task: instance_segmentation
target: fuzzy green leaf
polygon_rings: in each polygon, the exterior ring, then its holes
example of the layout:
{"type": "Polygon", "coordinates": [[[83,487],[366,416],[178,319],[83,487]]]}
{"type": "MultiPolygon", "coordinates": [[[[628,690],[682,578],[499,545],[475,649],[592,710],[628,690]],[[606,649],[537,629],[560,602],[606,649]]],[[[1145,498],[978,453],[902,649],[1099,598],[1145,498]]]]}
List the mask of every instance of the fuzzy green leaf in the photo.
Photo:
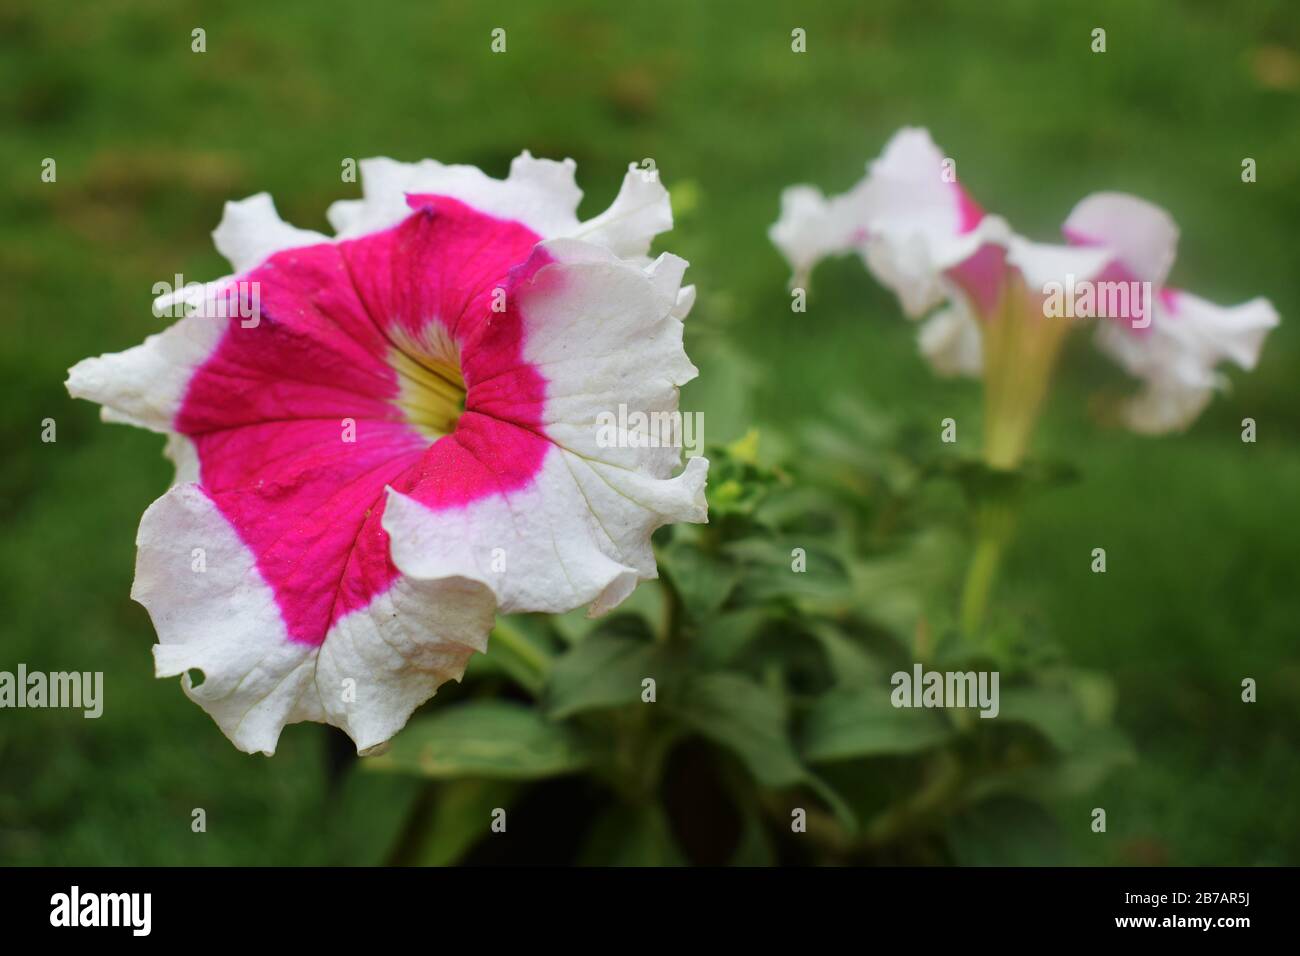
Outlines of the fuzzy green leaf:
{"type": "Polygon", "coordinates": [[[588,710],[620,706],[638,701],[642,691],[642,682],[647,676],[660,681],[663,662],[662,648],[654,642],[647,625],[640,617],[620,616],[605,623],[556,660],[549,676],[544,699],[547,715],[558,720],[588,710]]]}
{"type": "Polygon", "coordinates": [[[580,861],[583,865],[606,866],[681,866],[688,862],[678,847],[665,812],[659,805],[652,804],[637,808],[616,806],[604,813],[589,831],[580,861]]]}
{"type": "Polygon", "coordinates": [[[432,778],[472,776],[502,779],[536,779],[583,770],[589,759],[585,748],[570,728],[550,721],[530,707],[504,701],[482,699],[454,706],[412,721],[395,739],[388,753],[367,759],[370,769],[410,773],[432,778]]]}
{"type": "Polygon", "coordinates": [[[681,688],[664,697],[664,705],[671,708],[678,718],[709,740],[734,752],[762,785],[777,787],[791,785],[807,779],[807,772],[800,763],[788,733],[783,702],[779,694],[741,675],[732,673],[717,673],[691,676],[681,688]]]}
{"type": "Polygon", "coordinates": [[[913,753],[933,747],[947,740],[953,733],[951,725],[940,715],[930,710],[893,707],[887,689],[870,688],[851,691],[834,691],[821,698],[809,713],[803,725],[801,739],[803,757],[810,762],[832,761],[874,756],[913,753]]]}

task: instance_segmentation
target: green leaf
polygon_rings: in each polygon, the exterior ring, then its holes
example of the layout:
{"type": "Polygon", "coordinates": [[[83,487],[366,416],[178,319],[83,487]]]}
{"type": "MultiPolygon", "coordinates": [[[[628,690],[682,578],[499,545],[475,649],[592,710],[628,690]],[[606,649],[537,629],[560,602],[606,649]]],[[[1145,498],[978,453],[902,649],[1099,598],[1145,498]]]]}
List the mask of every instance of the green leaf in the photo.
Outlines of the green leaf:
{"type": "Polygon", "coordinates": [[[1078,701],[1068,687],[1013,687],[1001,692],[998,719],[1011,723],[1027,723],[1052,743],[1053,747],[1062,750],[1072,750],[1085,743],[1096,727],[1090,726],[1078,701]]]}
{"type": "Polygon", "coordinates": [[[805,759],[814,763],[874,756],[903,754],[921,751],[942,743],[952,735],[953,729],[947,720],[936,712],[918,708],[895,708],[886,689],[873,687],[869,689],[831,692],[822,697],[813,707],[804,721],[801,737],[801,751],[805,759]]]}
{"type": "Polygon", "coordinates": [[[465,778],[432,785],[438,788],[429,823],[416,855],[416,863],[425,866],[446,866],[456,863],[481,839],[490,832],[492,810],[499,808],[507,808],[522,786],[514,781],[465,778]]]}
{"type": "Polygon", "coordinates": [[[649,676],[661,681],[662,647],[655,644],[647,624],[640,617],[621,615],[611,619],[579,642],[556,661],[551,671],[545,694],[545,709],[550,718],[562,719],[587,710],[620,706],[638,701],[642,691],[642,681],[649,676]]]}
{"type": "Polygon", "coordinates": [[[756,639],[768,622],[776,619],[770,610],[762,608],[744,608],[725,611],[715,615],[702,624],[696,637],[690,643],[689,651],[692,664],[703,669],[715,669],[731,663],[756,639]]]}
{"type": "Polygon", "coordinates": [[[1045,800],[1050,800],[1081,795],[1097,787],[1115,770],[1136,763],[1136,753],[1131,743],[1123,733],[1111,727],[1097,727],[1069,753],[1050,764],[1026,771],[1012,781],[1022,793],[1045,800]]]}
{"type": "Polygon", "coordinates": [[[759,816],[751,810],[741,812],[741,830],[740,837],[727,865],[737,867],[766,867],[775,865],[777,861],[776,852],[771,839],[759,816]]]}
{"type": "Polygon", "coordinates": [[[768,538],[750,537],[729,543],[724,549],[731,563],[744,566],[743,592],[739,599],[753,603],[769,602],[776,598],[788,599],[805,612],[836,611],[846,607],[852,602],[851,580],[844,564],[832,551],[815,542],[797,537],[768,538]],[[802,549],[806,570],[796,572],[793,567],[795,547],[802,549]]]}
{"type": "Polygon", "coordinates": [[[741,572],[734,561],[710,553],[702,549],[696,541],[676,537],[672,543],[660,551],[660,569],[670,580],[692,620],[701,622],[723,605],[740,579],[741,572]]]}
{"type": "Polygon", "coordinates": [[[907,537],[897,549],[855,560],[850,571],[853,580],[852,591],[856,605],[871,619],[900,634],[914,633],[918,621],[939,598],[951,594],[964,551],[960,539],[951,532],[938,528],[928,528],[907,537]]]}
{"type": "MultiPolygon", "coordinates": [[[[634,614],[645,619],[652,634],[662,633],[665,625],[665,597],[662,582],[656,580],[642,581],[619,607],[619,615],[634,614]]],[[[591,618],[587,608],[583,607],[560,615],[540,615],[554,630],[566,645],[575,645],[589,634],[601,628],[605,621],[591,618]]]]}
{"type": "Polygon", "coordinates": [[[838,683],[851,686],[861,686],[871,680],[884,680],[886,675],[884,664],[875,657],[860,643],[833,623],[822,620],[812,620],[805,623],[809,632],[821,646],[826,656],[832,673],[838,683]]]}
{"type": "Polygon", "coordinates": [[[787,731],[784,703],[779,694],[739,674],[716,673],[690,676],[672,695],[664,695],[664,706],[669,707],[678,718],[704,737],[736,753],[757,780],[765,786],[777,787],[790,785],[807,780],[807,772],[799,761],[787,731]]]}
{"type": "Polygon", "coordinates": [[[658,804],[635,808],[617,806],[603,814],[589,832],[579,863],[590,866],[682,866],[688,862],[678,847],[665,811],[658,804]]]}
{"type": "Polygon", "coordinates": [[[961,865],[1006,866],[1033,866],[1060,865],[1064,855],[1064,842],[1057,823],[1040,804],[1020,799],[1004,797],[982,802],[952,819],[947,827],[948,841],[956,862],[961,865]]]}
{"type": "Polygon", "coordinates": [[[359,772],[368,762],[363,760],[349,770],[340,788],[329,801],[329,810],[320,821],[323,847],[328,848],[329,862],[338,865],[367,866],[384,864],[392,845],[399,837],[408,813],[418,800],[425,783],[412,777],[382,776],[359,772]]]}
{"type": "Polygon", "coordinates": [[[1137,756],[1132,744],[1123,733],[1112,727],[1097,727],[1069,754],[1054,766],[1044,771],[1043,778],[1032,791],[1046,798],[1083,794],[1102,783],[1114,770],[1137,763],[1137,756]]]}
{"type": "Polygon", "coordinates": [[[1047,762],[1005,769],[984,775],[971,785],[970,794],[974,797],[1013,793],[1049,801],[1081,795],[1098,786],[1115,770],[1136,763],[1136,754],[1132,744],[1122,732],[1110,726],[1093,727],[1070,751],[1047,762]]]}
{"type": "Polygon", "coordinates": [[[501,779],[536,779],[579,771],[587,765],[588,755],[579,738],[567,727],[549,721],[536,710],[519,704],[487,699],[456,705],[412,721],[395,739],[387,754],[365,759],[369,769],[410,773],[441,779],[464,776],[474,776],[501,779]]]}

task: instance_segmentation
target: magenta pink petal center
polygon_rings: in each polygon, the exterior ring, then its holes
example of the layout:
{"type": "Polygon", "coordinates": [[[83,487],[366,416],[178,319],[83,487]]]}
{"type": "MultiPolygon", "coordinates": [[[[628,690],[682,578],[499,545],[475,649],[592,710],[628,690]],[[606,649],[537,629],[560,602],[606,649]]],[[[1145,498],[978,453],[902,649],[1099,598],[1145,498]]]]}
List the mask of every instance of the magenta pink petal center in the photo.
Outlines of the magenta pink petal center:
{"type": "Polygon", "coordinates": [[[514,292],[549,260],[535,245],[541,237],[517,222],[490,217],[446,196],[411,196],[412,215],[393,228],[358,239],[289,250],[275,254],[239,280],[258,283],[261,313],[255,328],[231,319],[219,346],[192,378],[174,428],[194,441],[200,461],[200,485],[254,556],[259,572],[274,594],[290,638],[319,645],[339,617],[367,606],[398,579],[381,522],[388,485],[434,509],[462,508],[481,498],[523,489],[535,480],[550,445],[542,426],[547,380],[524,357],[524,325],[514,292]],[[435,330],[456,344],[465,385],[465,409],[452,432],[431,443],[396,402],[402,387],[391,359],[394,349],[425,340],[435,330]]]}
{"type": "MultiPolygon", "coordinates": [[[[988,319],[996,308],[1006,270],[1005,250],[995,244],[985,243],[977,248],[975,252],[947,271],[948,277],[964,290],[977,314],[988,319]]],[[[966,235],[975,229],[984,217],[984,211],[959,183],[954,182],[951,187],[955,190],[959,217],[959,235],[966,235]]]]}
{"type": "MultiPolygon", "coordinates": [[[[1126,297],[1121,303],[1127,306],[1116,309],[1116,314],[1103,317],[1119,321],[1132,334],[1142,338],[1149,333],[1154,302],[1147,301],[1149,288],[1118,258],[1110,261],[1100,273],[1092,278],[1094,287],[1107,283],[1125,283],[1138,293],[1126,297]]],[[[1073,229],[1063,227],[1062,232],[1069,244],[1084,247],[1098,247],[1107,244],[1101,240],[1073,229]]],[[[1173,293],[1162,287],[1156,295],[1165,308],[1172,308],[1175,300],[1173,293]]]]}

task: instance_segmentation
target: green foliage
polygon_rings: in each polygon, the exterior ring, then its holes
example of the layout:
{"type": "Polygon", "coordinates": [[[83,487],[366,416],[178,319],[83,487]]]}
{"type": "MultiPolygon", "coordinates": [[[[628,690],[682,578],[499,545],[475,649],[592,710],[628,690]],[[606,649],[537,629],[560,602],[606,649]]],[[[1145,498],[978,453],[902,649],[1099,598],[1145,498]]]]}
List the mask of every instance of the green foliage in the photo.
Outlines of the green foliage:
{"type": "Polygon", "coordinates": [[[652,804],[635,807],[615,805],[604,813],[590,831],[586,846],[578,861],[585,865],[610,866],[679,866],[688,862],[676,843],[668,818],[662,807],[652,804]]]}
{"type": "Polygon", "coordinates": [[[788,722],[780,693],[743,675],[734,673],[714,673],[687,676],[679,692],[666,699],[665,706],[670,707],[674,716],[695,731],[739,757],[759,785],[777,788],[795,784],[805,779],[806,773],[795,752],[787,727],[788,722]]]}
{"type": "Polygon", "coordinates": [[[440,709],[411,721],[386,752],[369,760],[372,769],[408,772],[435,779],[482,777],[508,779],[534,779],[580,771],[589,760],[580,740],[568,727],[547,720],[538,710],[511,702],[484,698],[440,709]]]}
{"type": "Polygon", "coordinates": [[[585,711],[631,704],[640,697],[643,679],[662,677],[661,668],[669,666],[643,618],[620,614],[608,620],[558,659],[550,672],[544,704],[547,714],[554,719],[566,718],[585,711]]]}
{"type": "Polygon", "coordinates": [[[486,836],[487,829],[484,824],[495,810],[509,808],[518,791],[518,783],[499,779],[464,777],[432,785],[427,805],[420,808],[421,816],[416,821],[423,826],[422,831],[414,835],[409,844],[400,844],[399,848],[410,855],[407,859],[390,860],[386,862],[408,862],[428,866],[441,866],[455,863],[486,836]]]}
{"type": "MultiPolygon", "coordinates": [[[[1001,503],[1053,482],[1057,469],[998,476],[956,459],[926,458],[925,446],[880,413],[845,405],[836,421],[803,436],[819,452],[814,472],[764,462],[756,433],[711,452],[710,524],[663,529],[656,538],[660,577],[605,621],[533,616],[502,621],[465,702],[416,719],[371,766],[469,784],[425,806],[433,833],[444,833],[463,816],[480,834],[485,826],[490,778],[523,781],[583,771],[604,793],[575,859],[599,864],[664,865],[711,860],[752,864],[784,860],[1043,861],[1063,845],[1041,800],[1084,792],[1133,756],[1125,739],[1110,724],[1115,694],[1103,678],[1067,667],[1044,634],[1028,632],[1014,617],[997,619],[989,637],[962,636],[951,621],[963,527],[991,493],[1001,503]],[[930,669],[998,672],[1002,679],[999,718],[986,720],[974,709],[905,708],[892,701],[892,674],[911,671],[915,661],[930,669]],[[725,847],[704,846],[672,796],[678,790],[715,793],[729,828],[725,847]],[[533,703],[502,701],[502,678],[533,703]],[[807,833],[791,829],[792,813],[807,813],[807,833]],[[1033,823],[1015,834],[1002,832],[1021,817],[1033,823]],[[709,753],[691,764],[680,754],[709,753]]],[[[443,834],[419,856],[445,863],[474,845],[443,834]]]]}
{"type": "Polygon", "coordinates": [[[877,686],[869,686],[852,691],[827,693],[810,710],[803,727],[801,751],[807,760],[813,763],[922,751],[945,742],[954,732],[946,718],[931,711],[895,708],[891,703],[887,689],[877,686]]]}

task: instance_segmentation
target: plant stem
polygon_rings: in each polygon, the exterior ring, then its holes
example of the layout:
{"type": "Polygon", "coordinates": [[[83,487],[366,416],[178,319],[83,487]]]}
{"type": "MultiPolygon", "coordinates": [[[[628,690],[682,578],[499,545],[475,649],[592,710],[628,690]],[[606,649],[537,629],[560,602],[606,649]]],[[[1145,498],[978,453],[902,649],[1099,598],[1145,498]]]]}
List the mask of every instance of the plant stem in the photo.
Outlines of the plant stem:
{"type": "Polygon", "coordinates": [[[977,636],[983,623],[988,601],[997,578],[1004,552],[1014,529],[1014,513],[1008,504],[1001,502],[986,502],[979,506],[975,516],[976,532],[975,547],[967,574],[961,598],[960,621],[963,634],[972,639],[977,636]]]}
{"type": "MultiPolygon", "coordinates": [[[[984,359],[984,434],[982,454],[986,464],[996,472],[1014,473],[1023,463],[1069,327],[1065,320],[1044,315],[1020,278],[1014,278],[1004,289],[996,313],[984,324],[982,344],[984,359]]],[[[1015,511],[1010,501],[995,499],[978,503],[975,515],[975,546],[961,598],[960,624],[967,638],[976,638],[983,623],[987,606],[1015,523],[1015,511]]]]}
{"type": "Polygon", "coordinates": [[[527,673],[516,672],[512,675],[534,694],[538,693],[543,685],[554,659],[549,651],[528,638],[523,632],[498,616],[489,641],[505,648],[508,653],[513,656],[527,669],[527,673]]]}

